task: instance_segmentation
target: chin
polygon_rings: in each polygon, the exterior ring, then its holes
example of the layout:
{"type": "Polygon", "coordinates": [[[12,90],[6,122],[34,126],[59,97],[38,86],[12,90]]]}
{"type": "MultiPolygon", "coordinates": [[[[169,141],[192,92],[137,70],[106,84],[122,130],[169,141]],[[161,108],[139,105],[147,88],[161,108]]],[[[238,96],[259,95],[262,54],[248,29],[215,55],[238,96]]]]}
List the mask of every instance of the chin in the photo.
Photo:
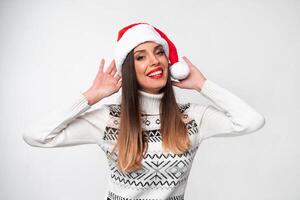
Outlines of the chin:
{"type": "Polygon", "coordinates": [[[142,84],[145,91],[161,91],[161,89],[163,89],[166,85],[167,81],[167,77],[165,76],[161,78],[157,79],[153,79],[147,76],[146,76],[144,80],[143,81],[144,84],[142,84]],[[151,85],[153,87],[148,87],[151,85]]]}
{"type": "Polygon", "coordinates": [[[162,89],[167,85],[165,84],[161,84],[157,85],[152,83],[154,82],[150,83],[147,85],[149,86],[149,84],[151,84],[152,87],[150,89],[150,87],[144,87],[143,91],[144,90],[145,91],[149,91],[147,92],[152,91],[149,93],[160,93],[162,89]]]}

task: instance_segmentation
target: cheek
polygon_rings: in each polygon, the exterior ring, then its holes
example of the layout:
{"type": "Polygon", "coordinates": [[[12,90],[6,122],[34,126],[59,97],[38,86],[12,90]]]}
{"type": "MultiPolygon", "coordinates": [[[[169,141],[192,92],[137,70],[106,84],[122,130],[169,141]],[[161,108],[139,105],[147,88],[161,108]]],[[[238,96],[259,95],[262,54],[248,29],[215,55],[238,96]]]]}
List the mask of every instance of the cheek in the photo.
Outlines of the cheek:
{"type": "Polygon", "coordinates": [[[140,62],[135,62],[135,70],[138,81],[139,80],[142,78],[144,78],[146,71],[146,65],[140,62]]]}

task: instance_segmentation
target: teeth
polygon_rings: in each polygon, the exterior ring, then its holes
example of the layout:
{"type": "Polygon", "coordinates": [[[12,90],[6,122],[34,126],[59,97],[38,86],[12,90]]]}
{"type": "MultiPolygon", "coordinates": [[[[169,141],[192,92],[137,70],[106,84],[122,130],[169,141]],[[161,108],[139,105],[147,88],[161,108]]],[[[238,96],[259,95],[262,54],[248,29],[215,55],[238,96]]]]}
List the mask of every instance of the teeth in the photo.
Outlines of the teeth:
{"type": "Polygon", "coordinates": [[[162,73],[161,69],[160,71],[157,71],[150,74],[147,76],[153,76],[157,75],[162,74],[162,73]]]}

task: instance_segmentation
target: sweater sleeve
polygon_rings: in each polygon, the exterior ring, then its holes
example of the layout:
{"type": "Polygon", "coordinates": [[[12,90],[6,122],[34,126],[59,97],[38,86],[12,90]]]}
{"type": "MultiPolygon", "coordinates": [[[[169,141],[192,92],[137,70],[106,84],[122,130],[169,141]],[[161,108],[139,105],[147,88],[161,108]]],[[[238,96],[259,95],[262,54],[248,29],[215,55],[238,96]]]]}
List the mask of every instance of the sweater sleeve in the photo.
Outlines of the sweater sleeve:
{"type": "Polygon", "coordinates": [[[226,89],[220,86],[216,83],[208,79],[204,83],[200,92],[201,94],[215,104],[216,106],[212,105],[200,106],[200,111],[201,115],[199,125],[200,139],[203,140],[212,137],[220,137],[235,136],[242,135],[254,132],[258,130],[263,127],[265,123],[265,119],[263,115],[259,113],[252,107],[240,98],[226,89]]]}
{"type": "Polygon", "coordinates": [[[71,146],[85,144],[100,144],[103,138],[105,126],[108,115],[108,110],[107,105],[103,105],[99,108],[92,111],[84,112],[91,108],[85,96],[80,92],[73,100],[66,105],[64,105],[60,108],[50,112],[46,115],[34,121],[25,127],[22,134],[24,141],[31,146],[45,148],[58,147],[71,146]]]}

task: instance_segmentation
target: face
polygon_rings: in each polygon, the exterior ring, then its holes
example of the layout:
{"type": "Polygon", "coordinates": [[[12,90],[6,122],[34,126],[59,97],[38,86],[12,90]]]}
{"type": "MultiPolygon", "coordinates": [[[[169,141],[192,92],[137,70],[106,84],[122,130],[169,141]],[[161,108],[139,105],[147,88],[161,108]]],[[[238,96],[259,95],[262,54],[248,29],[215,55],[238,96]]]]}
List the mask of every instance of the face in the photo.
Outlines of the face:
{"type": "Polygon", "coordinates": [[[159,93],[159,90],[165,86],[167,81],[168,73],[168,65],[169,67],[168,59],[164,51],[162,45],[149,41],[139,45],[134,48],[134,59],[135,71],[137,76],[137,80],[142,90],[146,92],[155,94],[159,93]]]}

